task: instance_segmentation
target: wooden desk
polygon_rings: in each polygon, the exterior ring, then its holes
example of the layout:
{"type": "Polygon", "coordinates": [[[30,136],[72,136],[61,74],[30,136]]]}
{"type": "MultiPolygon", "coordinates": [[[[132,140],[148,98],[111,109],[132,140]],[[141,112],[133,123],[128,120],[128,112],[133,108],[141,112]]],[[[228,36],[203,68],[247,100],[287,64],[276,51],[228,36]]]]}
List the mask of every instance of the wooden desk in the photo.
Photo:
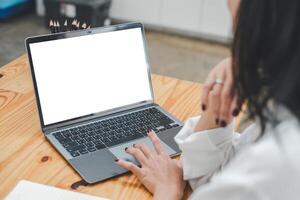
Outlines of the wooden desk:
{"type": "MultiPolygon", "coordinates": [[[[0,156],[0,199],[3,199],[15,186],[19,180],[24,179],[43,184],[50,185],[70,190],[72,184],[81,181],[81,178],[67,163],[45,139],[41,131],[38,119],[38,114],[36,109],[34,93],[29,68],[27,62],[27,57],[24,55],[0,69],[0,156]]],[[[183,121],[192,116],[199,115],[200,109],[200,103],[201,85],[190,82],[157,75],[152,75],[153,81],[154,91],[157,103],[183,121]]],[[[93,195],[100,196],[112,199],[151,199],[152,197],[140,183],[135,176],[129,174],[90,186],[79,186],[76,191],[93,195]]],[[[186,192],[185,198],[187,198],[189,192],[186,192]]]]}

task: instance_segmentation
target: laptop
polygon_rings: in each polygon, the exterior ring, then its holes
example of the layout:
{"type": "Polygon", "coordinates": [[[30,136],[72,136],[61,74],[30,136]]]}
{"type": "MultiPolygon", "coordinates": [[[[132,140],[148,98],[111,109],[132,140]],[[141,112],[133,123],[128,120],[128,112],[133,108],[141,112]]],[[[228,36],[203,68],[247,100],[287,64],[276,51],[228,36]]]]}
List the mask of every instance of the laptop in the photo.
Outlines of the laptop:
{"type": "Polygon", "coordinates": [[[147,132],[150,128],[157,133],[168,155],[173,156],[178,155],[180,151],[173,138],[184,125],[172,115],[155,103],[153,93],[143,25],[139,23],[127,23],[112,26],[32,37],[26,39],[26,44],[36,98],[41,128],[45,137],[87,183],[96,183],[128,172],[116,164],[115,159],[124,159],[139,164],[133,157],[126,153],[124,149],[138,143],[143,143],[154,149],[153,145],[147,136],[147,132]]]}

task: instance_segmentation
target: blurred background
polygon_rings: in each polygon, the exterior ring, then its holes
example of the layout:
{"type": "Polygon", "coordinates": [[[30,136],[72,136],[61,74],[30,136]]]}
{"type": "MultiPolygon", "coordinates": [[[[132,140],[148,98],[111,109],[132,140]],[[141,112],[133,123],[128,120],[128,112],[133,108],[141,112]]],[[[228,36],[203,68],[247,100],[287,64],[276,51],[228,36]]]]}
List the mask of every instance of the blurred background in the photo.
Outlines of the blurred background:
{"type": "Polygon", "coordinates": [[[212,67],[221,60],[230,55],[229,45],[232,38],[231,29],[231,18],[227,6],[227,0],[0,0],[0,67],[25,53],[24,41],[25,37],[49,33],[49,22],[51,18],[62,24],[66,21],[70,24],[75,18],[81,23],[85,22],[92,27],[100,27],[105,25],[114,24],[125,22],[138,21],[145,24],[149,53],[150,62],[153,73],[164,75],[196,82],[204,82],[205,78],[212,67]]]}

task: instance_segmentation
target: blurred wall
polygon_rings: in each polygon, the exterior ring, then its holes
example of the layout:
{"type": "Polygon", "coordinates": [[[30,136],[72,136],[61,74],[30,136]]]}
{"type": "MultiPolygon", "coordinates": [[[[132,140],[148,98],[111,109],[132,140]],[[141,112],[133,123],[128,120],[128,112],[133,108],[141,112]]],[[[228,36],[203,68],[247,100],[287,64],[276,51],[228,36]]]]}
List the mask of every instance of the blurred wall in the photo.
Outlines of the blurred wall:
{"type": "MultiPolygon", "coordinates": [[[[112,0],[112,6],[110,11],[110,15],[112,19],[124,22],[129,21],[136,21],[143,22],[147,28],[155,29],[156,30],[176,33],[187,36],[197,37],[220,42],[224,42],[226,43],[231,40],[232,36],[231,31],[231,17],[227,7],[227,0],[112,0]]],[[[36,0],[37,6],[37,12],[39,16],[43,16],[44,14],[43,0],[36,0]]]]}
{"type": "Polygon", "coordinates": [[[227,5],[227,0],[113,0],[110,16],[114,19],[126,21],[141,21],[151,28],[179,33],[185,35],[197,37],[223,42],[228,42],[231,38],[231,17],[227,5]]]}

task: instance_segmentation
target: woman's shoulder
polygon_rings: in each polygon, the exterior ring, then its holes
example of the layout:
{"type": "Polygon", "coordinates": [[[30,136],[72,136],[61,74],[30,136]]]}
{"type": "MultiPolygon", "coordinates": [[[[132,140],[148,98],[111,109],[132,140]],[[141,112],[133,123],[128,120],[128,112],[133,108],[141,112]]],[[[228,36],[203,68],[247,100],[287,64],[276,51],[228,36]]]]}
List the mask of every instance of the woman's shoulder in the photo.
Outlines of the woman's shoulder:
{"type": "Polygon", "coordinates": [[[254,163],[254,165],[260,165],[272,168],[273,171],[277,169],[281,171],[283,168],[288,169],[289,167],[293,168],[296,167],[300,174],[300,125],[299,120],[288,111],[284,109],[280,109],[281,113],[280,120],[276,125],[268,124],[264,134],[262,137],[258,138],[256,142],[244,149],[244,155],[248,153],[247,157],[252,158],[256,158],[256,160],[260,162],[254,163]]]}
{"type": "Polygon", "coordinates": [[[280,158],[282,159],[284,166],[288,167],[288,166],[293,168],[296,167],[296,168],[300,173],[300,125],[299,120],[295,117],[291,116],[283,120],[277,125],[273,128],[269,129],[267,133],[265,138],[263,138],[261,142],[263,144],[258,144],[258,146],[263,146],[264,143],[268,145],[265,146],[271,148],[278,152],[280,158]]]}
{"type": "Polygon", "coordinates": [[[295,126],[295,124],[288,124],[275,128],[273,131],[269,130],[259,141],[247,146],[239,151],[236,155],[223,169],[223,170],[213,176],[208,184],[204,187],[199,187],[194,194],[195,197],[209,196],[217,193],[228,194],[229,199],[267,199],[278,200],[290,198],[291,199],[298,199],[300,195],[300,191],[298,187],[300,178],[300,136],[299,127],[295,126]],[[288,125],[288,128],[283,128],[287,125],[288,125]]]}
{"type": "Polygon", "coordinates": [[[287,197],[300,197],[300,191],[297,187],[300,180],[300,127],[298,121],[294,119],[294,120],[283,121],[277,126],[272,129],[270,129],[256,142],[241,149],[222,171],[212,178],[212,182],[223,183],[229,185],[239,185],[240,191],[243,191],[248,194],[250,192],[254,193],[264,199],[263,197],[271,199],[284,199],[287,197]]]}
{"type": "MultiPolygon", "coordinates": [[[[276,122],[273,123],[269,122],[266,126],[265,132],[261,138],[259,133],[255,135],[258,136],[256,142],[253,143],[248,150],[249,153],[258,158],[260,158],[265,161],[273,166],[273,168],[279,167],[285,167],[298,165],[299,172],[300,170],[300,159],[296,159],[300,157],[300,122],[298,118],[293,115],[290,111],[283,106],[276,105],[273,109],[273,114],[276,115],[276,122]]],[[[259,126],[257,125],[256,133],[259,126]]]]}

